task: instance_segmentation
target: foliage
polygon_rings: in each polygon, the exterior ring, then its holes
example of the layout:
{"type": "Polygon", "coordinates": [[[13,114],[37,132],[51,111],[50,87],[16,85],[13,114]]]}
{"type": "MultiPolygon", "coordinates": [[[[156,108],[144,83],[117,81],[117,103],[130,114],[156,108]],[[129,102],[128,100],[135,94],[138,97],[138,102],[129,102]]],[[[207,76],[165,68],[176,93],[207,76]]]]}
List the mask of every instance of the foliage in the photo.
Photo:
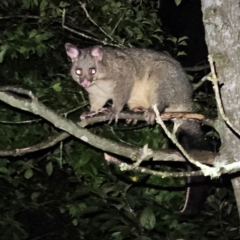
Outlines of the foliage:
{"type": "MultiPolygon", "coordinates": [[[[162,179],[133,172],[129,173],[122,172],[116,167],[104,163],[102,152],[72,138],[70,138],[51,148],[22,156],[14,157],[1,157],[0,162],[1,215],[0,228],[2,239],[130,239],[142,240],[155,239],[216,239],[238,239],[236,215],[236,206],[232,203],[233,199],[231,190],[221,189],[217,190],[217,194],[209,198],[207,208],[198,219],[183,221],[179,215],[179,211],[184,201],[183,191],[185,182],[174,179],[162,179]]],[[[62,45],[68,41],[83,46],[102,43],[106,43],[118,46],[154,48],[158,50],[167,50],[175,57],[185,55],[179,48],[186,46],[187,37],[178,39],[163,30],[158,15],[158,1],[134,0],[130,1],[118,0],[96,1],[92,0],[86,1],[86,8],[93,21],[88,18],[77,0],[2,0],[0,4],[0,18],[2,29],[0,36],[0,70],[1,85],[13,85],[29,89],[47,106],[74,121],[78,121],[80,113],[88,110],[87,97],[68,76],[69,64],[62,45]],[[66,10],[66,25],[72,29],[79,32],[82,36],[73,33],[62,27],[62,9],[66,10]]],[[[0,103],[0,145],[2,150],[28,147],[45,140],[57,131],[52,125],[40,119],[0,103]]],[[[142,125],[128,127],[121,121],[118,126],[114,125],[95,126],[89,130],[95,133],[131,145],[142,146],[148,143],[151,148],[167,148],[170,144],[158,127],[149,127],[142,125]]],[[[158,166],[148,162],[148,166],[157,170],[170,170],[170,166],[158,166]]],[[[196,95],[196,99],[200,96],[201,92],[196,95]]]]}

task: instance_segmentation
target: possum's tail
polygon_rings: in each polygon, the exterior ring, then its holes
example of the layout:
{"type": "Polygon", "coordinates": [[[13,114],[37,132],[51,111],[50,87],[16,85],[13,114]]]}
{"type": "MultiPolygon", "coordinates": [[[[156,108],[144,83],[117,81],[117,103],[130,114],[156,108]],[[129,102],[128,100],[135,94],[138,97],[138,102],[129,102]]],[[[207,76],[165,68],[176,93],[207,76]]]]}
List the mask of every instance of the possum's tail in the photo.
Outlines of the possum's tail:
{"type": "MultiPolygon", "coordinates": [[[[185,203],[183,208],[181,211],[182,214],[189,217],[192,217],[198,214],[203,207],[208,195],[210,187],[210,178],[202,176],[192,177],[188,178],[187,183],[187,191],[185,203]]],[[[192,121],[188,120],[183,122],[179,128],[177,132],[178,140],[183,147],[186,151],[194,149],[198,150],[209,151],[213,150],[209,142],[205,139],[205,135],[201,128],[200,123],[196,121],[192,121]]],[[[188,170],[197,170],[197,168],[188,163],[187,166],[188,170]]]]}

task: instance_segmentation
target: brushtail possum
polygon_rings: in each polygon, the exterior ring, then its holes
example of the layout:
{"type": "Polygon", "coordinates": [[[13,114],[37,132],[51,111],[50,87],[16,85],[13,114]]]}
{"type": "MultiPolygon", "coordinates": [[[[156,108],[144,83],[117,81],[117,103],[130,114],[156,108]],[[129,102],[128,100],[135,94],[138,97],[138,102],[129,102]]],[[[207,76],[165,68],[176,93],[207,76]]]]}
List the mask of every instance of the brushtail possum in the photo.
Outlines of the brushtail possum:
{"type": "MultiPolygon", "coordinates": [[[[91,107],[90,112],[98,112],[110,98],[113,102],[110,112],[110,116],[116,120],[123,107],[127,104],[130,110],[139,109],[143,110],[146,121],[151,124],[155,122],[155,116],[152,107],[156,103],[160,112],[192,112],[192,89],[187,76],[179,63],[167,54],[145,49],[115,49],[107,47],[96,46],[89,48],[80,49],[69,43],[65,43],[66,52],[72,62],[71,72],[72,78],[88,92],[91,107]]],[[[182,132],[192,133],[192,140],[190,136],[187,142],[183,139],[183,147],[189,148],[189,143],[193,142],[198,136],[202,136],[199,123],[195,122],[190,124],[186,122],[180,126],[178,133],[180,136],[182,132]]],[[[185,207],[184,211],[191,212],[195,211],[203,197],[199,188],[194,190],[194,192],[189,194],[195,196],[193,204],[191,203],[191,199],[187,198],[191,209],[185,207]],[[201,198],[195,197],[201,195],[201,198]]]]}
{"type": "Polygon", "coordinates": [[[144,111],[145,118],[148,123],[152,123],[156,120],[152,107],[156,103],[160,112],[166,111],[177,112],[192,112],[192,89],[188,79],[185,73],[178,62],[166,54],[145,49],[115,49],[106,47],[96,46],[90,48],[80,49],[69,43],[65,44],[66,51],[72,62],[71,74],[74,80],[88,92],[91,108],[90,112],[98,112],[110,98],[113,102],[112,107],[110,112],[112,117],[117,120],[118,115],[126,103],[130,110],[141,109],[144,111]]]}

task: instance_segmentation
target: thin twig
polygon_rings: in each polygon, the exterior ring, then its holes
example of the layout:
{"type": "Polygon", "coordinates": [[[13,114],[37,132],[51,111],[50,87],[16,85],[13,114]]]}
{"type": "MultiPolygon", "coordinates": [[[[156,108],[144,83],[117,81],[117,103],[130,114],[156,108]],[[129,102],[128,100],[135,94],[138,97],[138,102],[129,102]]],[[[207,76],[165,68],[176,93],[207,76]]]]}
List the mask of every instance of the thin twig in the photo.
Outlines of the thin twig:
{"type": "Polygon", "coordinates": [[[142,162],[143,161],[146,159],[149,159],[150,156],[152,156],[153,152],[152,150],[148,148],[148,144],[146,144],[141,150],[141,154],[139,156],[137,160],[133,165],[136,167],[140,166],[140,165],[142,162]]]}
{"type": "Polygon", "coordinates": [[[201,66],[188,67],[184,67],[184,70],[190,72],[194,72],[203,70],[208,69],[211,67],[208,65],[203,65],[201,66]]]}
{"type": "Polygon", "coordinates": [[[118,141],[123,143],[129,146],[135,147],[133,146],[135,145],[130,143],[126,141],[125,141],[118,136],[115,132],[114,130],[116,130],[111,126],[109,125],[110,130],[111,132],[118,141]]]}
{"type": "Polygon", "coordinates": [[[92,37],[89,36],[85,34],[80,32],[68,27],[68,26],[65,25],[66,10],[64,9],[63,8],[62,15],[62,27],[67,30],[78,35],[83,37],[87,39],[94,40],[92,41],[100,42],[104,45],[107,45],[108,43],[104,41],[100,41],[99,39],[92,37]]]}
{"type": "Polygon", "coordinates": [[[44,17],[29,15],[15,15],[13,16],[2,16],[1,15],[0,20],[5,19],[20,18],[35,19],[40,19],[47,18],[45,19],[50,18],[55,18],[50,16],[46,17],[44,17]]]}
{"type": "Polygon", "coordinates": [[[226,115],[224,111],[222,103],[219,89],[218,80],[215,70],[212,56],[210,55],[208,55],[208,58],[210,65],[212,76],[212,77],[207,78],[212,82],[214,91],[215,93],[215,97],[218,107],[220,113],[223,119],[230,129],[232,129],[239,137],[240,135],[240,131],[235,127],[233,125],[229,119],[226,115]]]}
{"type": "Polygon", "coordinates": [[[114,39],[108,34],[104,31],[105,30],[101,28],[92,18],[89,14],[86,8],[86,3],[82,3],[81,1],[79,2],[81,7],[84,11],[88,19],[96,26],[97,26],[100,31],[107,37],[112,41],[114,41],[114,39]]]}
{"type": "Polygon", "coordinates": [[[48,139],[35,145],[23,148],[18,148],[7,150],[1,150],[0,148],[0,155],[1,157],[6,156],[21,156],[25,154],[35,152],[41,150],[46,149],[53,146],[67,138],[72,136],[65,132],[61,132],[49,137],[48,139]]]}
{"type": "Polygon", "coordinates": [[[127,8],[125,8],[124,13],[123,11],[122,17],[120,17],[118,21],[114,27],[110,35],[114,35],[113,34],[117,28],[119,24],[123,19],[123,15],[124,17],[126,10],[127,12],[127,8]]]}
{"type": "Polygon", "coordinates": [[[193,91],[197,90],[200,86],[202,86],[203,83],[207,80],[208,80],[208,79],[210,75],[209,73],[208,75],[204,76],[198,83],[194,84],[193,85],[193,91]]]}
{"type": "Polygon", "coordinates": [[[82,104],[82,105],[70,110],[66,112],[61,114],[62,116],[66,117],[70,114],[79,110],[88,105],[90,103],[86,103],[82,104]]]}
{"type": "Polygon", "coordinates": [[[135,164],[131,165],[121,161],[117,158],[110,155],[106,153],[104,153],[104,157],[107,161],[119,166],[120,166],[121,170],[124,171],[135,171],[139,172],[153,175],[163,177],[161,178],[172,177],[177,177],[175,178],[183,177],[187,177],[200,176],[204,174],[200,171],[181,172],[167,172],[152,170],[147,168],[136,166],[135,164]]]}
{"type": "Polygon", "coordinates": [[[10,121],[2,121],[0,120],[1,125],[2,124],[15,125],[17,125],[28,124],[41,122],[43,120],[41,119],[34,119],[36,120],[31,120],[17,121],[16,122],[10,121]]]}
{"type": "Polygon", "coordinates": [[[114,35],[113,34],[121,21],[122,21],[123,18],[121,18],[123,17],[119,18],[118,22],[117,22],[112,31],[110,35],[114,35]]]}
{"type": "Polygon", "coordinates": [[[175,134],[171,134],[165,125],[160,116],[160,114],[157,108],[157,107],[156,103],[153,107],[153,109],[156,115],[156,122],[161,125],[161,126],[168,138],[172,140],[172,141],[177,147],[186,159],[191,163],[198,167],[203,171],[204,175],[210,175],[210,173],[212,177],[218,177],[219,175],[220,174],[216,172],[218,171],[212,171],[213,168],[205,165],[197,161],[190,157],[190,156],[181,145],[178,141],[175,134]]]}
{"type": "Polygon", "coordinates": [[[78,31],[75,30],[65,25],[66,11],[67,10],[63,9],[62,14],[62,27],[67,30],[80,36],[84,38],[89,39],[93,41],[102,43],[103,45],[107,45],[115,47],[122,47],[122,45],[120,44],[116,44],[95,38],[78,31]]]}

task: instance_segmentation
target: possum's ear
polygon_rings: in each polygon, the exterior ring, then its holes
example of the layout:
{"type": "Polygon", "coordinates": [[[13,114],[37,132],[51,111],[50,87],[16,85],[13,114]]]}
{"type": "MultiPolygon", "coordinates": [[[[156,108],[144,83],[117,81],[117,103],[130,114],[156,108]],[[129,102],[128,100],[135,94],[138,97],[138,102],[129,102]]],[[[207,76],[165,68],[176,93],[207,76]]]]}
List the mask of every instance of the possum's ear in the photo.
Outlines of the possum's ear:
{"type": "Polygon", "coordinates": [[[92,54],[90,55],[99,61],[102,61],[103,55],[102,46],[94,46],[91,50],[90,54],[92,54]]]}
{"type": "Polygon", "coordinates": [[[66,52],[68,56],[72,59],[74,59],[78,57],[79,56],[81,52],[76,46],[69,43],[66,43],[65,46],[66,52]]]}

